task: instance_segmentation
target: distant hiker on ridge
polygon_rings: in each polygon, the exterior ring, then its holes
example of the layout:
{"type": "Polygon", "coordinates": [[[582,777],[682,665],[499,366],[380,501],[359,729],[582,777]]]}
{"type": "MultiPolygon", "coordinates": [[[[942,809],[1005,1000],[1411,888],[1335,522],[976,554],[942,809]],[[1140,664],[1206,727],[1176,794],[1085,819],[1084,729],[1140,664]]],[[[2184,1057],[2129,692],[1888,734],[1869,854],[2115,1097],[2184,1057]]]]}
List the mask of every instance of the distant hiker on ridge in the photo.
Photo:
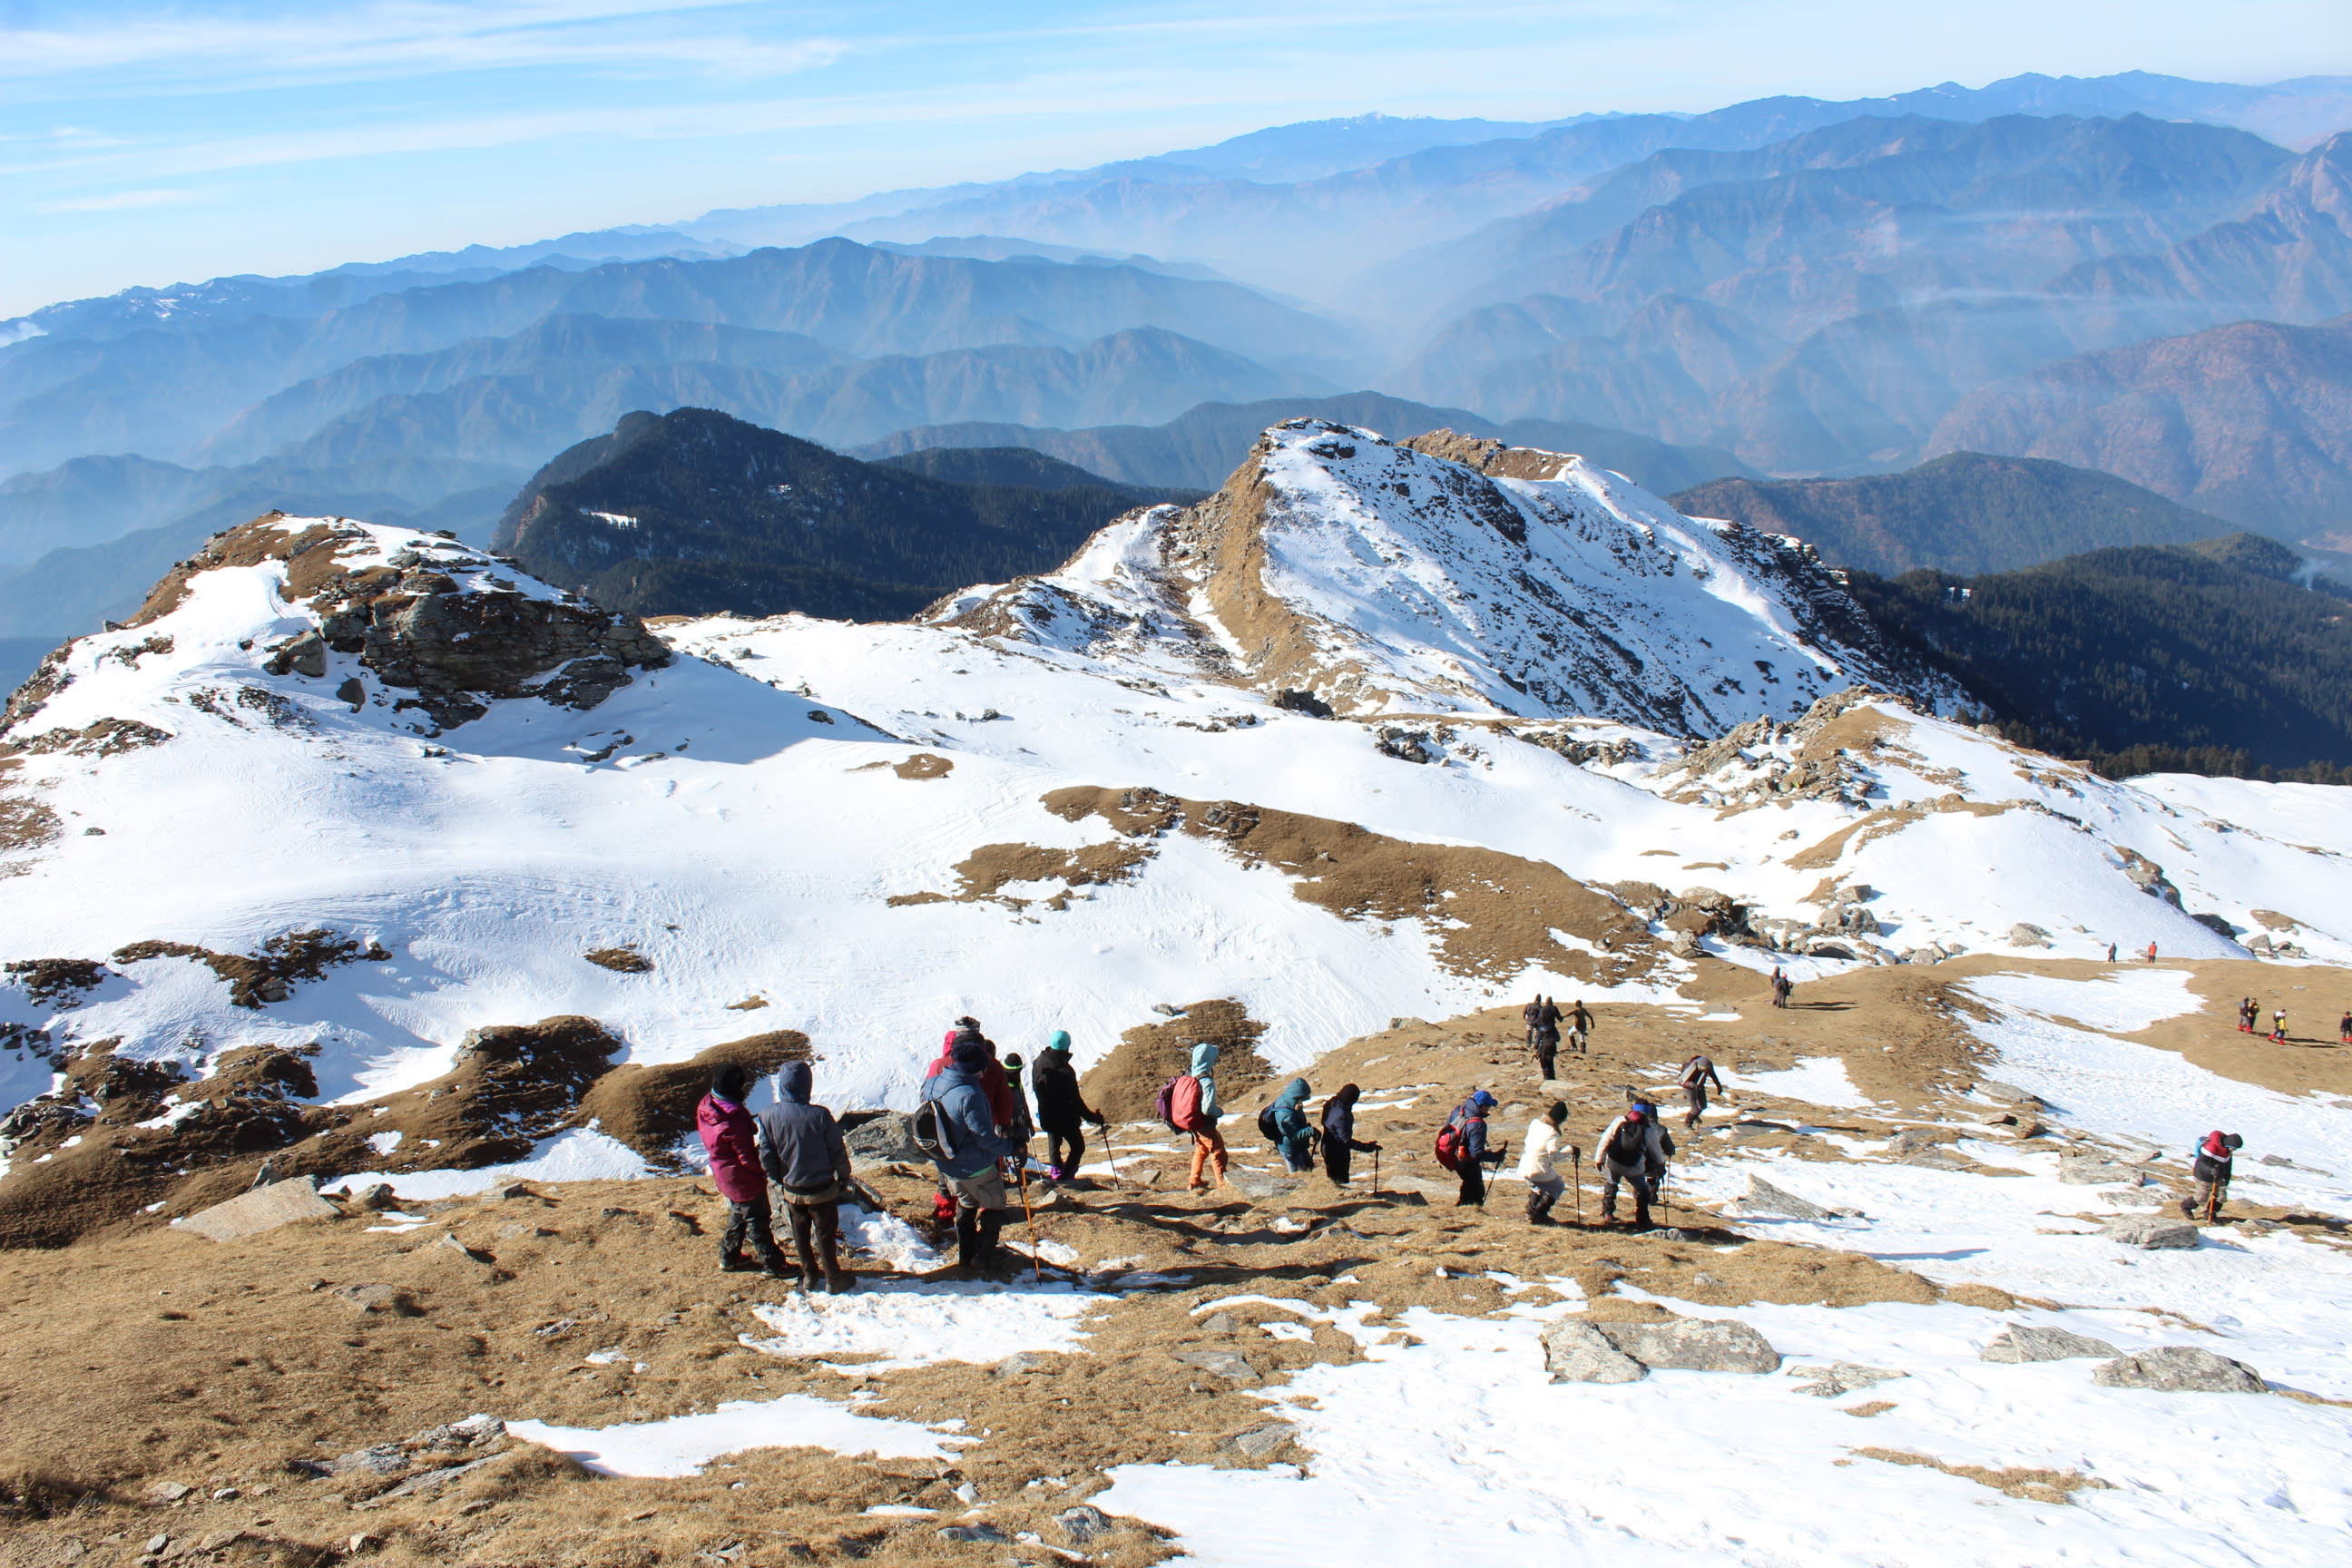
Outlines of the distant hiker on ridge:
{"type": "Polygon", "coordinates": [[[831,1110],[810,1102],[814,1070],[805,1060],[783,1063],[772,1080],[776,1101],[757,1117],[761,1160],[768,1178],[782,1191],[799,1265],[801,1288],[808,1291],[823,1287],[836,1295],[854,1287],[854,1276],[839,1263],[836,1249],[837,1205],[848,1192],[852,1168],[842,1133],[831,1110]]]}
{"type": "Polygon", "coordinates": [[[2251,1034],[2256,1032],[2259,1017],[2259,1007],[2253,998],[2248,996],[2242,998],[2238,1009],[2238,1026],[2240,1032],[2251,1034]]]}
{"type": "Polygon", "coordinates": [[[1501,1163],[1505,1156],[1503,1146],[1488,1147],[1486,1112],[1497,1104],[1494,1096],[1483,1089],[1476,1090],[1454,1111],[1441,1135],[1441,1163],[1448,1163],[1460,1180],[1457,1205],[1483,1207],[1485,1199],[1484,1165],[1501,1163]],[[1450,1163],[1443,1157],[1450,1152],[1450,1163]]]}
{"type": "Polygon", "coordinates": [[[1556,1058],[1560,1040],[1559,1026],[1563,1016],[1552,1000],[1539,997],[1528,1032],[1528,1042],[1536,1057],[1542,1079],[1550,1080],[1556,1078],[1556,1058]]]}
{"type": "Polygon", "coordinates": [[[2339,1044],[2352,1047],[2352,1010],[2347,1010],[2339,1019],[2339,1044]]]}
{"type": "Polygon", "coordinates": [[[2287,1039],[2286,1027],[2286,1016],[2283,1008],[2273,1010],[2273,1027],[2269,1037],[2274,1042],[2284,1043],[2287,1039]]]}
{"type": "Polygon", "coordinates": [[[2146,952],[2146,962],[2152,963],[2156,963],[2158,959],[2158,943],[2152,940],[2147,945],[2146,952]]]}
{"type": "Polygon", "coordinates": [[[1047,1176],[1056,1184],[1077,1179],[1087,1147],[1082,1124],[1090,1121],[1099,1130],[1107,1130],[1107,1118],[1085,1104],[1070,1057],[1070,1036],[1065,1031],[1055,1031],[1047,1047],[1039,1052],[1031,1075],[1039,1123],[1046,1138],[1047,1176]]]}
{"type": "Polygon", "coordinates": [[[1266,1109],[1260,1131],[1272,1130],[1272,1142],[1292,1173],[1310,1172],[1314,1163],[1315,1130],[1307,1119],[1304,1107],[1311,1090],[1307,1079],[1299,1077],[1291,1080],[1266,1109]]]}
{"type": "Polygon", "coordinates": [[[2200,1143],[2193,1157],[2192,1175],[2197,1186],[2193,1197],[2182,1200],[2181,1208],[2184,1217],[2216,1219],[2227,1198],[2235,1152],[2242,1147],[2242,1138],[2235,1134],[2226,1134],[2217,1130],[2209,1133],[2200,1143]]]}
{"type": "Polygon", "coordinates": [[[1557,1101],[1531,1121],[1517,1174],[1529,1185],[1525,1216],[1530,1225],[1550,1224],[1549,1211],[1567,1188],[1555,1163],[1565,1148],[1559,1132],[1570,1112],[1564,1101],[1557,1101]]]}
{"type": "Polygon", "coordinates": [[[1696,1130],[1708,1103],[1707,1089],[1710,1083],[1717,1092],[1725,1092],[1725,1087],[1711,1058],[1703,1054],[1694,1054],[1683,1066],[1676,1080],[1685,1091],[1688,1107],[1685,1117],[1685,1128],[1696,1130]]]}
{"type": "Polygon", "coordinates": [[[1351,1152],[1378,1152],[1381,1144],[1354,1139],[1354,1109],[1361,1091],[1356,1084],[1343,1084],[1331,1097],[1322,1110],[1322,1155],[1327,1176],[1335,1185],[1345,1186],[1349,1182],[1351,1152]]]}
{"type": "Polygon", "coordinates": [[[1615,1222],[1617,1193],[1621,1181],[1632,1186],[1635,1207],[1633,1228],[1645,1229],[1651,1226],[1650,1206],[1669,1158],[1675,1152],[1675,1146],[1649,1101],[1637,1100],[1604,1130],[1597,1146],[1595,1166],[1604,1176],[1601,1210],[1604,1223],[1615,1222]]]}
{"type": "Polygon", "coordinates": [[[983,1072],[991,1065],[988,1048],[981,1038],[961,1040],[951,1051],[948,1067],[925,1080],[913,1130],[916,1142],[933,1161],[956,1205],[954,1223],[959,1253],[953,1268],[967,1278],[985,1268],[995,1258],[999,1233],[1006,1217],[1007,1197],[1001,1161],[1017,1151],[996,1131],[995,1117],[983,1087],[983,1072]]]}
{"type": "Polygon", "coordinates": [[[2111,941],[2106,946],[2106,962],[2111,963],[2117,961],[2117,945],[2111,941]]]}
{"type": "Polygon", "coordinates": [[[748,1076],[741,1067],[729,1063],[716,1070],[709,1092],[697,1107],[697,1128],[707,1154],[713,1184],[730,1206],[719,1247],[720,1268],[726,1271],[745,1271],[753,1266],[741,1254],[747,1236],[757,1255],[760,1267],[773,1277],[786,1277],[786,1261],[772,1235],[770,1200],[754,1121],[744,1102],[748,1094],[748,1076]]]}

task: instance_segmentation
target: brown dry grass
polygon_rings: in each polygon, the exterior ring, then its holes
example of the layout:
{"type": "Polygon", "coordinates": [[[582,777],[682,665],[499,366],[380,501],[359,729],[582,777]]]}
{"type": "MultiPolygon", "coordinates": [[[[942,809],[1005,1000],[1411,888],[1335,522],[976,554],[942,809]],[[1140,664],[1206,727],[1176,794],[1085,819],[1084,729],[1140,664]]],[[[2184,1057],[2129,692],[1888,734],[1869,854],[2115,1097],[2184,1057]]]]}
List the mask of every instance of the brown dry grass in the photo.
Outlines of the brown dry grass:
{"type": "Polygon", "coordinates": [[[1953,1464],[1915,1452],[1874,1447],[1862,1447],[1852,1450],[1856,1456],[1900,1466],[1930,1468],[2025,1500],[2063,1505],[2071,1502],[2071,1493],[2082,1489],[2113,1489],[2109,1482],[2076,1472],[2036,1468],[1994,1468],[1953,1464]]]}

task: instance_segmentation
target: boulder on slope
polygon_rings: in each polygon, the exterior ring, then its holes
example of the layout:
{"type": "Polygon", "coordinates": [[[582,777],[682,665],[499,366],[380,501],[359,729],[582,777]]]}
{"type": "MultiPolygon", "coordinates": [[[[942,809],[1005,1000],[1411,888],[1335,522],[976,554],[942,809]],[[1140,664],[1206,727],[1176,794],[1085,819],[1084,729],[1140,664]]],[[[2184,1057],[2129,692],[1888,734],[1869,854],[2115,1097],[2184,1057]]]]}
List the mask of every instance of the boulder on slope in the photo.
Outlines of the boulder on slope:
{"type": "Polygon", "coordinates": [[[272,1183],[179,1220],[177,1226],[222,1243],[238,1240],[299,1221],[341,1217],[343,1211],[319,1195],[307,1178],[272,1183]]]}
{"type": "Polygon", "coordinates": [[[1568,1316],[1549,1326],[1542,1337],[1546,1366],[1554,1383],[1580,1382],[1617,1384],[1637,1381],[1647,1375],[1647,1368],[1621,1351],[1590,1320],[1568,1316]]]}
{"type": "Polygon", "coordinates": [[[2187,1221],[2158,1215],[2130,1215],[2109,1222],[2100,1233],[2104,1237],[2144,1249],[2193,1249],[2199,1246],[2202,1236],[2198,1226],[2187,1221]]]}
{"type": "Polygon", "coordinates": [[[2121,1353],[2108,1342],[2056,1328],[2013,1324],[2005,1328],[1979,1352],[1981,1361],[2000,1363],[2021,1363],[2059,1360],[2115,1357],[2121,1353]]]}
{"type": "Polygon", "coordinates": [[[1595,1325],[1603,1338],[1617,1350],[1646,1368],[1725,1372],[1756,1374],[1777,1372],[1782,1358],[1755,1329],[1735,1320],[1676,1319],[1659,1322],[1603,1322],[1595,1325]]]}
{"type": "Polygon", "coordinates": [[[2137,1388],[2166,1392],[2265,1393],[2269,1386],[2259,1372],[2245,1363],[2198,1347],[2164,1346],[2111,1361],[2095,1369],[2093,1381],[2103,1386],[2137,1388]]]}

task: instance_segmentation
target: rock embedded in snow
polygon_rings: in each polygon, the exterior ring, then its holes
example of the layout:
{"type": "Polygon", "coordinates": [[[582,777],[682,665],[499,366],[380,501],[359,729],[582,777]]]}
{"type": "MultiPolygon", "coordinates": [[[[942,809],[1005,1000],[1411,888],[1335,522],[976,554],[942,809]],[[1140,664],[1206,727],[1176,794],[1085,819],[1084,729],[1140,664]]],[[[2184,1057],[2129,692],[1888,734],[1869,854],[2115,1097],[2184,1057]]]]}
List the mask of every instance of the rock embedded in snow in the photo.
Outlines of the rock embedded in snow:
{"type": "Polygon", "coordinates": [[[1996,1080],[1979,1079],[1974,1087],[1977,1092],[1999,1103],[2032,1110],[2046,1110],[2045,1102],[2037,1096],[2015,1086],[1996,1080]]]}
{"type": "Polygon", "coordinates": [[[2138,1352],[2106,1363],[2096,1369],[2092,1381],[2102,1386],[2145,1389],[2164,1392],[2267,1393],[2269,1385],[2258,1371],[2245,1363],[2198,1347],[2166,1346],[2138,1352]]]}
{"type": "Polygon", "coordinates": [[[1999,1363],[2021,1363],[2072,1359],[2092,1359],[2119,1356],[2117,1349],[2105,1342],[2056,1328],[2025,1325],[2009,1325],[1979,1352],[1979,1360],[1999,1363]]]}
{"type": "Polygon", "coordinates": [[[2197,1226],[2184,1220],[2155,1215],[2134,1215],[2121,1217],[2107,1224],[2100,1233],[2105,1238],[2143,1249],[2194,1249],[2200,1244],[2201,1233],[2197,1226]]]}
{"type": "Polygon", "coordinates": [[[1907,1377],[1907,1373],[1895,1370],[1873,1367],[1852,1363],[1839,1362],[1825,1367],[1814,1366],[1790,1368],[1790,1374],[1808,1380],[1801,1384],[1799,1392],[1818,1397],[1833,1398],[1883,1383],[1907,1377]]]}
{"type": "Polygon", "coordinates": [[[2094,1152],[2070,1152],[2061,1155],[2057,1178],[2063,1184],[2083,1185],[2138,1184],[2140,1173],[2129,1166],[2094,1152]]]}
{"type": "Polygon", "coordinates": [[[1092,1505],[1079,1504],[1055,1514],[1053,1518],[1073,1545],[1084,1546],[1112,1531],[1113,1525],[1109,1517],[1092,1505]]]}
{"type": "Polygon", "coordinates": [[[1623,1352],[1600,1331],[1599,1327],[1584,1318],[1564,1317],[1548,1328],[1542,1337],[1546,1367],[1553,1383],[1582,1382],[1622,1384],[1646,1377],[1647,1368],[1623,1352]]]}
{"type": "Polygon", "coordinates": [[[1839,1217],[1854,1217],[1856,1211],[1825,1207],[1789,1193],[1751,1172],[1748,1180],[1748,1187],[1741,1200],[1743,1207],[1752,1211],[1809,1221],[1821,1221],[1839,1217]]]}
{"type": "Polygon", "coordinates": [[[1689,1370],[1759,1374],[1778,1371],[1782,1358],[1755,1329],[1735,1320],[1675,1319],[1665,1322],[1604,1322],[1594,1325],[1604,1339],[1620,1352],[1649,1369],[1689,1370]]]}

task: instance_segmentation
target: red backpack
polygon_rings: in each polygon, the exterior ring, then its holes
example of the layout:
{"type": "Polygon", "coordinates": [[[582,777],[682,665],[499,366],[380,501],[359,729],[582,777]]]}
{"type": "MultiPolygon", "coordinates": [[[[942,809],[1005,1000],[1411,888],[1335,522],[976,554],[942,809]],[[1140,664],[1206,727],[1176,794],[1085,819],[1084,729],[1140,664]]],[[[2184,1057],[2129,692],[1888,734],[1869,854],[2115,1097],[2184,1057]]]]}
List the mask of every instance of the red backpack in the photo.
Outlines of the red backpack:
{"type": "Polygon", "coordinates": [[[1198,1079],[1188,1071],[1174,1076],[1162,1086],[1156,1098],[1155,1110],[1160,1119],[1173,1131],[1182,1134],[1192,1132],[1201,1119],[1201,1088],[1198,1079]]]}
{"type": "Polygon", "coordinates": [[[1450,1120],[1436,1136],[1433,1147],[1433,1154],[1439,1163],[1447,1171],[1458,1173],[1461,1168],[1464,1147],[1464,1137],[1457,1120],[1450,1120]]]}

